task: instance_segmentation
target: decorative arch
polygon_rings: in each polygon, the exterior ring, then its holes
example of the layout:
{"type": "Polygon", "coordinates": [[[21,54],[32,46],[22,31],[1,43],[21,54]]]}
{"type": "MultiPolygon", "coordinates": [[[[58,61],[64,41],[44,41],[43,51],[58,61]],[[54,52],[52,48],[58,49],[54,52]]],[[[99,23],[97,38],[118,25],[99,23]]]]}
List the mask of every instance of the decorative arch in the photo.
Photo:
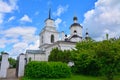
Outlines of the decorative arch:
{"type": "Polygon", "coordinates": [[[52,33],[51,38],[51,43],[54,43],[54,35],[52,33]]]}

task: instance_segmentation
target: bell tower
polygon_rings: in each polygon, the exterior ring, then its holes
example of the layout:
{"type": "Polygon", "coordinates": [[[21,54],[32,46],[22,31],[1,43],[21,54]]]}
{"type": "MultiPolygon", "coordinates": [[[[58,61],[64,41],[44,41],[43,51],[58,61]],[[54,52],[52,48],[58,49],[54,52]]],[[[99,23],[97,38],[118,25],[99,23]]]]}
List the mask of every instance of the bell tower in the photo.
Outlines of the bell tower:
{"type": "Polygon", "coordinates": [[[70,27],[70,41],[75,42],[83,41],[82,40],[82,26],[78,23],[78,19],[75,15],[73,18],[73,23],[70,27]]]}
{"type": "Polygon", "coordinates": [[[40,48],[44,48],[49,45],[59,40],[59,33],[56,29],[55,25],[55,21],[51,18],[51,9],[49,9],[49,12],[48,17],[45,21],[45,26],[44,27],[40,33],[39,37],[40,35],[40,48]]]}

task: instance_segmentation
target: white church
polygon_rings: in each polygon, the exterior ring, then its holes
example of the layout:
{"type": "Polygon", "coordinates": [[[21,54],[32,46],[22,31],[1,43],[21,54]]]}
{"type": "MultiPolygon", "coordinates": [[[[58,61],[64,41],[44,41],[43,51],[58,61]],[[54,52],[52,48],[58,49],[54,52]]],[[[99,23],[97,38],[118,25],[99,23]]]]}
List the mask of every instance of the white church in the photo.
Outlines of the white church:
{"type": "MultiPolygon", "coordinates": [[[[28,62],[30,61],[28,60],[37,61],[48,61],[48,58],[52,49],[57,47],[58,49],[63,50],[69,50],[74,49],[77,42],[81,42],[83,40],[82,35],[82,28],[83,28],[78,22],[77,23],[78,19],[75,15],[73,18],[73,23],[71,24],[69,30],[70,28],[70,35],[68,38],[67,35],[65,35],[64,31],[60,32],[57,31],[55,26],[55,22],[53,18],[52,20],[50,13],[50,9],[49,11],[49,15],[47,19],[45,20],[45,24],[43,29],[42,30],[39,35],[40,42],[39,46],[39,50],[26,50],[26,57],[28,62]],[[60,34],[61,36],[61,41],[60,38],[60,34]]],[[[88,32],[86,32],[86,37],[88,37],[88,32]]]]}

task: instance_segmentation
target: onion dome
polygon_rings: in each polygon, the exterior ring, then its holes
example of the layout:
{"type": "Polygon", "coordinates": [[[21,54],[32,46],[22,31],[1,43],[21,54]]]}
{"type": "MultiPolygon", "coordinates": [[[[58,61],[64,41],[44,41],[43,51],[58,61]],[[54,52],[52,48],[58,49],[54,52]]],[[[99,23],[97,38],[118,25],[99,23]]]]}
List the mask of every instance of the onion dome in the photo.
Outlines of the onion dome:
{"type": "Polygon", "coordinates": [[[70,26],[70,28],[74,26],[76,26],[83,27],[78,23],[77,22],[78,18],[75,16],[73,18],[74,23],[70,26]]]}

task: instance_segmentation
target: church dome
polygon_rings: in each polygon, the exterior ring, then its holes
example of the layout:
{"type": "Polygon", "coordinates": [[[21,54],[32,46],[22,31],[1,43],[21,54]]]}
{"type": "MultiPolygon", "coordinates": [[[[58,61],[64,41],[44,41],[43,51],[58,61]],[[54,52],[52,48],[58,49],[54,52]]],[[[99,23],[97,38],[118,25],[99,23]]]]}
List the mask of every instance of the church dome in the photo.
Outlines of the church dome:
{"type": "Polygon", "coordinates": [[[73,23],[71,26],[71,27],[74,26],[82,26],[78,23],[73,23]]]}
{"type": "Polygon", "coordinates": [[[82,28],[82,26],[78,23],[74,23],[69,27],[71,28],[75,26],[78,26],[82,28]]]}
{"type": "Polygon", "coordinates": [[[74,16],[73,18],[73,22],[75,20],[78,20],[76,16],[74,16]]]}
{"type": "Polygon", "coordinates": [[[78,26],[82,28],[82,26],[78,23],[77,22],[78,19],[75,15],[73,18],[74,23],[70,26],[70,28],[74,26],[78,26]]]}

